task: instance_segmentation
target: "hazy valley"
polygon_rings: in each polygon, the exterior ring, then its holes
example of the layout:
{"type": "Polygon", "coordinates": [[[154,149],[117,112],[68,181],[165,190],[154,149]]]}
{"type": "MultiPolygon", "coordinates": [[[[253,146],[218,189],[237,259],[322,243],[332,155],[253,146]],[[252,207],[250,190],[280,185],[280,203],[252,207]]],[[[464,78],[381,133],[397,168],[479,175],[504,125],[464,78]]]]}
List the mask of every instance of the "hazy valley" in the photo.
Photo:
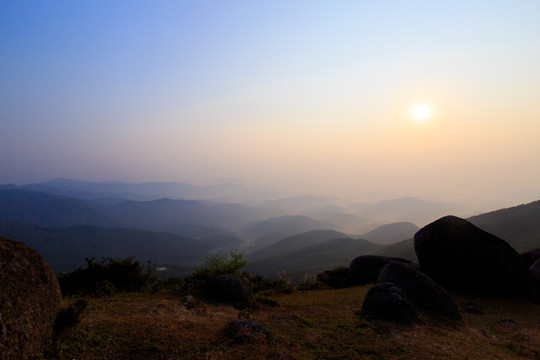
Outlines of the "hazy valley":
{"type": "MultiPolygon", "coordinates": [[[[119,182],[107,183],[90,183],[62,179],[44,183],[20,186],[0,185],[0,235],[27,243],[40,252],[57,273],[71,271],[85,264],[85,258],[125,257],[132,256],[143,262],[149,261],[166,270],[163,275],[185,275],[211,255],[221,255],[237,249],[247,255],[249,271],[271,277],[286,276],[297,279],[305,275],[315,275],[323,270],[349,263],[355,255],[378,254],[403,258],[416,261],[412,237],[424,225],[448,214],[467,217],[466,207],[448,203],[432,202],[414,198],[403,198],[371,204],[324,196],[292,196],[280,198],[283,194],[237,185],[226,184],[204,187],[175,183],[128,184],[119,182]]],[[[469,221],[506,240],[519,251],[540,247],[540,226],[536,220],[540,213],[539,201],[528,204],[471,217],[469,221]]]]}

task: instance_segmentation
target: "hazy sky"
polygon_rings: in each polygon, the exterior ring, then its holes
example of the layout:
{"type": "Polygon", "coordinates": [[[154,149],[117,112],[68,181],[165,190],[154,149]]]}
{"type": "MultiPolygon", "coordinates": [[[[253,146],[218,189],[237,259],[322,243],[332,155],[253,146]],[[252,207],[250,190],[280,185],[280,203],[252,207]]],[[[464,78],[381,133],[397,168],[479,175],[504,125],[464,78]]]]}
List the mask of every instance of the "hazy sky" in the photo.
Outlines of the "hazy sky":
{"type": "Polygon", "coordinates": [[[128,182],[175,181],[201,184],[232,176],[247,184],[342,195],[379,191],[387,194],[425,196],[437,194],[446,199],[514,193],[507,190],[532,189],[540,192],[540,1],[132,1],[17,1],[0,1],[0,182],[21,184],[61,177],[93,181],[123,180],[128,182]],[[410,116],[414,104],[426,103],[432,115],[422,122],[410,116]]]}

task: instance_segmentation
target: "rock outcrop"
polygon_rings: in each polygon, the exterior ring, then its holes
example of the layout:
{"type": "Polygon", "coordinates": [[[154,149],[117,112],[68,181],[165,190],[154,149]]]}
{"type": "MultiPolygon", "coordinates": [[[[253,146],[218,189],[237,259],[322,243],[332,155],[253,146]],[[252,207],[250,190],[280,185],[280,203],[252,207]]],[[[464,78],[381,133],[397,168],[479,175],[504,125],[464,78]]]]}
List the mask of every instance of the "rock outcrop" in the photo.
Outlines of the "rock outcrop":
{"type": "Polygon", "coordinates": [[[415,234],[414,243],[421,270],[442,286],[462,291],[472,292],[491,293],[502,295],[529,295],[535,288],[534,281],[529,271],[524,265],[518,253],[505,241],[493,235],[482,230],[464,219],[452,216],[446,216],[424,227],[415,234]]]}
{"type": "Polygon", "coordinates": [[[349,266],[349,278],[351,283],[355,285],[360,285],[378,282],[377,281],[379,274],[383,267],[392,261],[398,261],[406,263],[410,263],[408,260],[374,255],[364,255],[354,258],[349,266]]]}
{"type": "Polygon", "coordinates": [[[445,290],[431,279],[411,266],[398,262],[390,262],[382,269],[378,279],[379,283],[392,283],[403,291],[403,296],[412,302],[416,309],[423,311],[432,315],[442,316],[452,320],[462,320],[458,308],[446,290],[445,290]]]}
{"type": "Polygon", "coordinates": [[[207,289],[210,296],[216,300],[230,303],[239,307],[248,307],[254,304],[253,294],[249,280],[241,275],[233,274],[227,274],[225,275],[220,275],[210,282],[208,289],[207,289]]]}
{"type": "Polygon", "coordinates": [[[35,251],[23,243],[0,237],[0,358],[4,360],[39,359],[45,346],[51,341],[55,321],[61,300],[61,291],[57,280],[53,271],[43,258],[35,251]]]}
{"type": "Polygon", "coordinates": [[[404,294],[403,290],[392,283],[379,283],[370,288],[365,297],[362,307],[362,314],[381,319],[399,322],[411,322],[417,318],[417,312],[413,304],[404,294]]]}
{"type": "Polygon", "coordinates": [[[536,248],[537,249],[532,249],[524,252],[520,254],[520,258],[521,258],[526,267],[530,267],[532,265],[539,259],[540,259],[540,249],[536,248]]]}

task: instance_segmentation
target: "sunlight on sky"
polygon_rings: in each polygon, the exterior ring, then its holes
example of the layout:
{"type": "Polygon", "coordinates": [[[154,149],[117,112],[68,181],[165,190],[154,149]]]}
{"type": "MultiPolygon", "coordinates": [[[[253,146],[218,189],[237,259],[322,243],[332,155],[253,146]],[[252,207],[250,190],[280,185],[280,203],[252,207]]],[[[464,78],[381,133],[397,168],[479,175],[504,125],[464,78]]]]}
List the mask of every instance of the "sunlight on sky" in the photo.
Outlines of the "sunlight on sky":
{"type": "Polygon", "coordinates": [[[432,192],[449,198],[482,192],[496,193],[508,188],[539,189],[540,171],[536,157],[540,150],[540,143],[531,134],[540,134],[540,68],[536,63],[540,57],[539,20],[540,3],[520,1],[490,3],[413,1],[381,3],[356,1],[334,3],[305,1],[244,2],[240,1],[111,3],[107,2],[20,2],[1,2],[3,20],[0,24],[0,183],[27,183],[62,177],[85,180],[172,181],[203,183],[232,176],[251,184],[326,193],[353,194],[372,189],[405,195],[432,192]]]}

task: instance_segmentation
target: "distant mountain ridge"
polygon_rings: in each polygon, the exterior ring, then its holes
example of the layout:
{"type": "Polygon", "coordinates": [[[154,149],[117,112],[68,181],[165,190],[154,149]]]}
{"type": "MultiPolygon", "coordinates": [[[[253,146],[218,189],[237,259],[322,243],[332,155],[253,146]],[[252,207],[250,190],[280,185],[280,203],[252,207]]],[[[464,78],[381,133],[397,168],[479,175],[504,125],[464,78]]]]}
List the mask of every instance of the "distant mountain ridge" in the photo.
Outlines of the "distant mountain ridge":
{"type": "Polygon", "coordinates": [[[75,225],[64,227],[52,227],[21,224],[0,220],[0,234],[5,237],[23,242],[38,251],[47,261],[55,272],[65,272],[72,271],[81,266],[85,265],[85,259],[94,257],[99,260],[105,257],[116,257],[125,258],[131,256],[144,263],[148,261],[164,264],[172,263],[193,265],[201,261],[210,253],[212,246],[191,238],[173,234],[122,228],[107,228],[88,225],[75,225]]]}
{"type": "Polygon", "coordinates": [[[381,245],[387,245],[395,243],[413,237],[414,235],[421,228],[414,224],[407,222],[398,222],[396,223],[386,224],[379,227],[371,231],[359,236],[359,237],[381,245]]]}

